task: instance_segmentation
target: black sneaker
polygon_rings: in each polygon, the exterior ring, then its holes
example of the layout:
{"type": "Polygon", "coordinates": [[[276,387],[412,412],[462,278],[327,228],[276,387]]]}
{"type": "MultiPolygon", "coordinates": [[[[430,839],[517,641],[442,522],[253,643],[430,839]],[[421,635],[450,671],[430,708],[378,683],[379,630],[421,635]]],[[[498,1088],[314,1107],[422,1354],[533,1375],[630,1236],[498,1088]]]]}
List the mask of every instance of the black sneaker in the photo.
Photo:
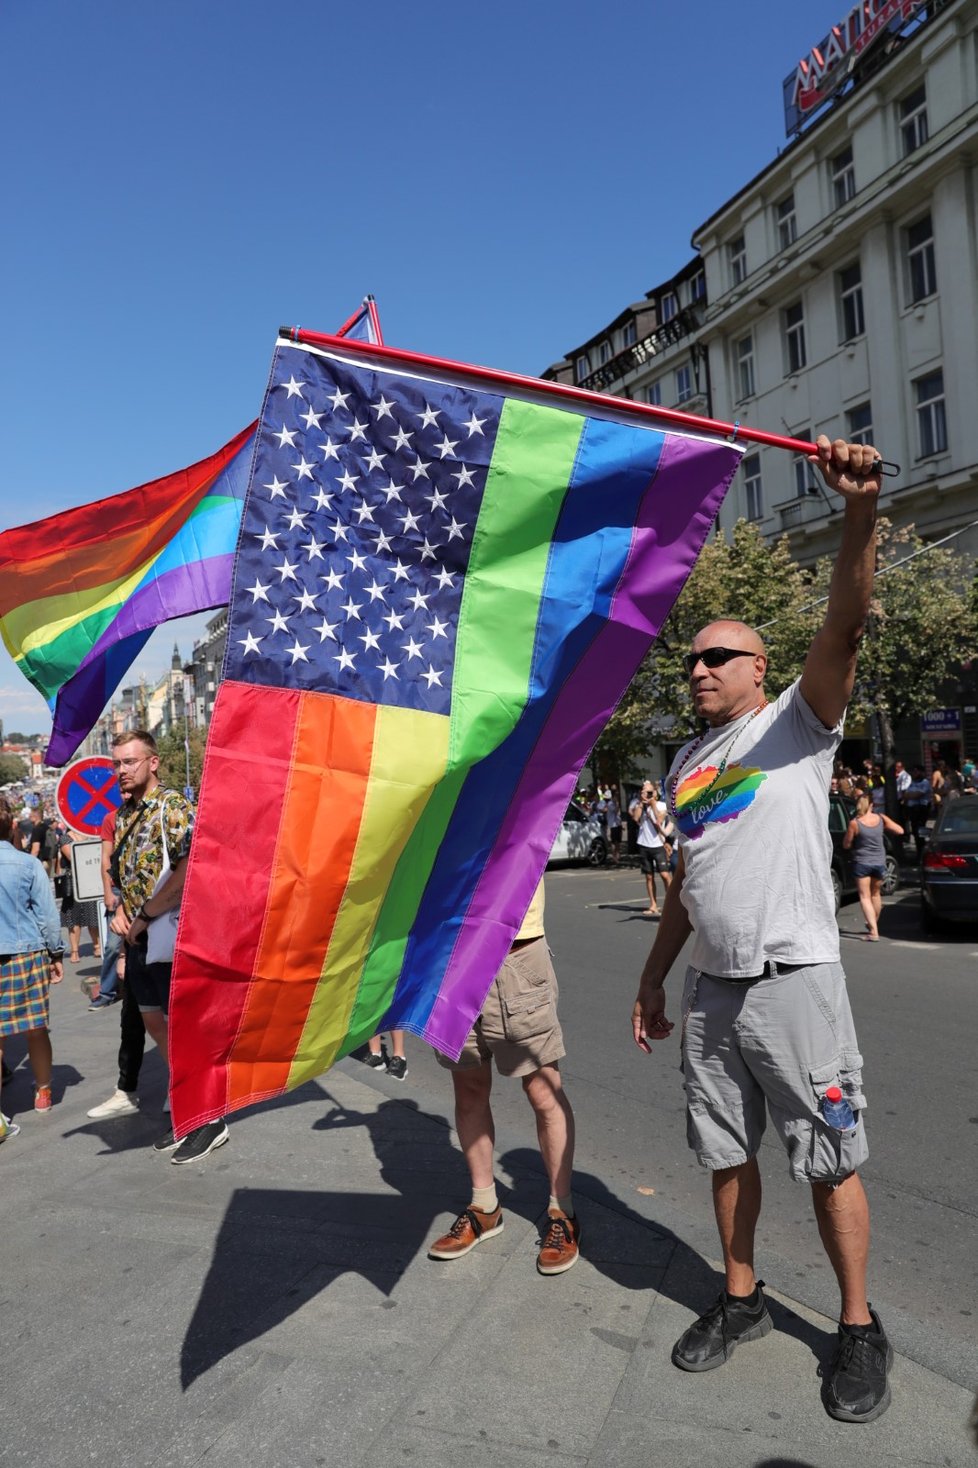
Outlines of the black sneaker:
{"type": "Polygon", "coordinates": [[[403,1081],[408,1074],[408,1066],[405,1058],[400,1056],[394,1056],[389,1061],[387,1065],[387,1072],[389,1076],[399,1081],[403,1081]]]}
{"type": "Polygon", "coordinates": [[[192,1162],[201,1159],[228,1141],[229,1134],[224,1119],[220,1118],[191,1131],[183,1138],[170,1160],[172,1164],[179,1165],[192,1162]]]}
{"type": "Polygon", "coordinates": [[[383,1054],[378,1053],[369,1052],[364,1058],[363,1063],[369,1068],[376,1070],[388,1070],[388,1064],[383,1054]]]}
{"type": "Polygon", "coordinates": [[[870,1307],[873,1329],[856,1335],[840,1325],[835,1355],[829,1367],[824,1371],[823,1402],[829,1415],[837,1420],[860,1423],[873,1421],[884,1413],[890,1404],[891,1396],[886,1375],[893,1359],[893,1351],[876,1312],[870,1307]]]}
{"type": "Polygon", "coordinates": [[[672,1354],[672,1362],[685,1371],[699,1372],[714,1369],[725,1363],[739,1344],[760,1339],[773,1329],[773,1323],[766,1307],[763,1294],[763,1281],[757,1281],[758,1303],[753,1308],[729,1299],[726,1293],[721,1293],[716,1304],[693,1324],[675,1344],[672,1354]]]}
{"type": "Polygon", "coordinates": [[[178,1146],[178,1142],[174,1135],[173,1130],[170,1129],[153,1143],[153,1150],[159,1152],[163,1152],[171,1150],[178,1146]]]}

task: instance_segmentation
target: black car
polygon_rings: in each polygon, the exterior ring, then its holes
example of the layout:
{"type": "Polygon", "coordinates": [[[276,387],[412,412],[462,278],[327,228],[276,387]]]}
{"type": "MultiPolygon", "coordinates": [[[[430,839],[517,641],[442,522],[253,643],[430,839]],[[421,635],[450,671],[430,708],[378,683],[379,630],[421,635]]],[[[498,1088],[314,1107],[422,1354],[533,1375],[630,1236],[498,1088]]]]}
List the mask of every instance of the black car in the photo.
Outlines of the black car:
{"type": "MultiPolygon", "coordinates": [[[[852,851],[844,849],[843,842],[849,823],[855,817],[855,801],[841,794],[830,793],[829,824],[833,850],[831,874],[836,911],[844,898],[856,894],[857,884],[852,869],[852,851]]],[[[899,878],[898,850],[890,836],[884,832],[884,842],[886,853],[882,891],[887,897],[897,890],[899,878]]]]}
{"type": "Polygon", "coordinates": [[[963,795],[943,802],[926,843],[921,861],[921,916],[924,929],[934,931],[945,921],[978,922],[978,795],[963,795]]]}

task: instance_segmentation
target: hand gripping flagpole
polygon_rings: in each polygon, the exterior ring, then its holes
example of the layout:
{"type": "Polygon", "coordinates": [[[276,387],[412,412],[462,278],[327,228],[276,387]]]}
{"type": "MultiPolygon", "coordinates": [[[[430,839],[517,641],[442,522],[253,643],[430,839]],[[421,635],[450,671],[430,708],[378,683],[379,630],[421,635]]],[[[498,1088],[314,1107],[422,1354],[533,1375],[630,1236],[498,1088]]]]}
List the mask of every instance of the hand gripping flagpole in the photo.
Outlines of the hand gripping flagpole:
{"type": "MultiPolygon", "coordinates": [[[[744,426],[739,421],[731,423],[591,391],[570,385],[485,367],[478,367],[383,345],[372,344],[335,335],[320,334],[295,327],[282,326],[279,335],[297,344],[318,348],[339,348],[442,374],[448,371],[461,377],[542,394],[639,417],[650,418],[681,428],[709,434],[735,442],[739,439],[785,450],[793,454],[811,457],[820,453],[815,443],[744,426]]],[[[901,466],[878,458],[871,467],[871,472],[889,476],[899,476],[901,466]]]]}

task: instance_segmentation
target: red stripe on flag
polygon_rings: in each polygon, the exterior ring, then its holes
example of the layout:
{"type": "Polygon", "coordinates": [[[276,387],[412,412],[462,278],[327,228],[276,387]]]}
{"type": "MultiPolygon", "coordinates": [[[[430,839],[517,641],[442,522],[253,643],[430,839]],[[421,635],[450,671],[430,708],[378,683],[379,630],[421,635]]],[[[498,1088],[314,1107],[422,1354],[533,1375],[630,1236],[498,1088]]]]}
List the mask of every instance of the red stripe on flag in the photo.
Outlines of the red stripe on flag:
{"type": "Polygon", "coordinates": [[[209,735],[198,822],[193,839],[173,974],[170,1019],[171,1090],[174,1126],[177,1136],[224,1113],[227,1107],[227,1064],[244,1013],[262,934],[302,697],[302,693],[225,681],[220,688],[209,735]]]}
{"type": "Polygon", "coordinates": [[[324,960],[356,850],[370,773],[376,712],[374,704],[316,693],[303,693],[294,742],[293,766],[285,799],[266,904],[266,916],[248,997],[229,1064],[229,1098],[233,1108],[287,1089],[290,1070],[323,969],[324,960]]]}

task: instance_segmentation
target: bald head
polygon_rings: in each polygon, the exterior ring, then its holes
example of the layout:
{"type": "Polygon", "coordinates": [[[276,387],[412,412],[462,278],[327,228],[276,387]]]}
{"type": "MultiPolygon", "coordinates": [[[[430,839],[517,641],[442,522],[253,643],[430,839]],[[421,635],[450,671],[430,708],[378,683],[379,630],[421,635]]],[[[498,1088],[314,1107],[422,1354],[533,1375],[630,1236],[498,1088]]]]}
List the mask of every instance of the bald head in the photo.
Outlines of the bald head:
{"type": "Polygon", "coordinates": [[[765,645],[758,633],[744,622],[732,620],[720,620],[707,625],[699,632],[693,642],[693,648],[720,645],[744,650],[766,657],[765,645]]]}

